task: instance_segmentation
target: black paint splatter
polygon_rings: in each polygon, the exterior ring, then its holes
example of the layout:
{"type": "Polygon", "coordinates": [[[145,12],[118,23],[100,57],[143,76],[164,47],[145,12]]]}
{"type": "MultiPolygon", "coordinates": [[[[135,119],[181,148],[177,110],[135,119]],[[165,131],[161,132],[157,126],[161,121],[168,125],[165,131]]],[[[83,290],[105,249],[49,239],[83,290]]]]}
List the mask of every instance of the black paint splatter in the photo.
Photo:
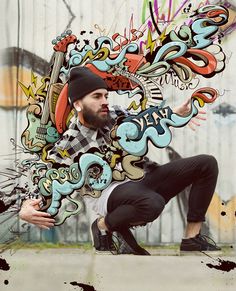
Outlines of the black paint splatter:
{"type": "Polygon", "coordinates": [[[0,213],[4,212],[6,210],[6,206],[2,200],[0,200],[0,213]]]}
{"type": "Polygon", "coordinates": [[[214,258],[208,254],[202,251],[203,254],[218,262],[218,264],[216,265],[209,263],[205,264],[210,268],[213,268],[219,270],[228,272],[234,269],[235,267],[236,269],[236,263],[231,261],[226,261],[219,258],[217,259],[214,258]]]}
{"type": "Polygon", "coordinates": [[[188,6],[188,8],[184,8],[183,11],[185,13],[189,13],[192,6],[191,2],[188,6]]]}
{"type": "Polygon", "coordinates": [[[5,259],[1,259],[0,257],[0,270],[8,271],[10,268],[9,264],[7,263],[5,259]]]}
{"type": "Polygon", "coordinates": [[[81,283],[75,282],[77,281],[73,281],[69,283],[73,286],[78,286],[84,289],[81,290],[86,291],[96,291],[93,286],[81,283]]]}
{"type": "Polygon", "coordinates": [[[214,265],[209,263],[207,264],[206,264],[209,268],[213,268],[219,270],[228,272],[234,269],[235,267],[236,269],[236,264],[235,262],[227,261],[221,259],[217,259],[217,260],[219,263],[218,265],[214,265]]]}
{"type": "Polygon", "coordinates": [[[0,213],[1,213],[5,212],[9,207],[10,209],[10,206],[14,205],[16,201],[17,200],[12,201],[11,203],[7,205],[0,199],[0,213]]]}
{"type": "Polygon", "coordinates": [[[222,216],[225,216],[226,214],[225,210],[224,212],[223,210],[221,213],[222,216]]]}
{"type": "Polygon", "coordinates": [[[4,280],[4,284],[7,285],[9,284],[9,281],[8,280],[4,280]]]}

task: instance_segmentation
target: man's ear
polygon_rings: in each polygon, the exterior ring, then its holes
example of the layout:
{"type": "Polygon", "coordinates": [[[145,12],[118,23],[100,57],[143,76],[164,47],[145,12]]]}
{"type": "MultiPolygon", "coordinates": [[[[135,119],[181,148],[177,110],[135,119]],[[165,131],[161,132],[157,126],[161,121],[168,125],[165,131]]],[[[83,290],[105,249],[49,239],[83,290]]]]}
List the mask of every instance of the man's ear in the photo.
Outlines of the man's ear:
{"type": "Polygon", "coordinates": [[[73,105],[77,112],[80,112],[82,110],[81,105],[79,100],[75,102],[74,101],[73,105]]]}

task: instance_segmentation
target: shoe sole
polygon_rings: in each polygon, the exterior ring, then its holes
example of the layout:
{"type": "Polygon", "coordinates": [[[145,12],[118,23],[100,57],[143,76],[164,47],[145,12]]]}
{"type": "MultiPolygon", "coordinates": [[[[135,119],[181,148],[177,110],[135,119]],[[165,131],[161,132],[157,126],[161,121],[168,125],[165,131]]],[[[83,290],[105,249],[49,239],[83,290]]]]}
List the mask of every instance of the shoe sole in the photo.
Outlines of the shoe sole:
{"type": "Polygon", "coordinates": [[[115,253],[113,253],[109,251],[99,251],[94,248],[94,253],[97,255],[117,255],[117,253],[113,252],[115,253]]]}
{"type": "Polygon", "coordinates": [[[213,255],[217,255],[217,256],[222,254],[224,253],[220,250],[216,251],[218,250],[212,251],[184,251],[180,250],[179,253],[180,256],[189,256],[187,255],[192,256],[190,255],[195,256],[204,256],[209,255],[209,256],[213,255]]]}

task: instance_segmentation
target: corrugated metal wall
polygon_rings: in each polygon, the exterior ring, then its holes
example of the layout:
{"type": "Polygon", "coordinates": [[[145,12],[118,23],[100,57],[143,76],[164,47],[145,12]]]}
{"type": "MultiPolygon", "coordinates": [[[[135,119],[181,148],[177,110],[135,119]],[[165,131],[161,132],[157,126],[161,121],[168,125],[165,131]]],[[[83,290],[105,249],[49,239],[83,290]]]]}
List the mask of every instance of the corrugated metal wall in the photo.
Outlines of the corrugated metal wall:
{"type": "MultiPolygon", "coordinates": [[[[77,35],[82,46],[89,40],[91,44],[97,38],[102,35],[111,37],[115,33],[130,35],[130,28],[140,28],[149,17],[148,1],[142,0],[92,0],[5,0],[0,3],[1,16],[0,21],[1,36],[0,99],[1,171],[1,182],[9,175],[9,168],[15,168],[15,162],[23,159],[18,150],[11,141],[12,137],[20,145],[20,135],[26,126],[25,109],[27,99],[18,85],[19,81],[26,85],[31,83],[31,70],[39,76],[44,76],[49,69],[53,51],[51,41],[58,35],[69,28],[77,35]]],[[[231,243],[235,241],[236,231],[236,182],[236,152],[235,148],[236,142],[236,105],[235,92],[236,86],[234,70],[236,65],[234,21],[236,1],[225,1],[230,10],[231,16],[231,24],[227,34],[219,41],[226,55],[226,67],[224,71],[211,78],[203,78],[199,75],[198,81],[201,87],[208,86],[215,88],[220,92],[220,98],[212,105],[207,105],[207,120],[195,133],[188,128],[173,129],[173,139],[168,150],[164,149],[160,150],[150,146],[149,155],[160,163],[164,163],[178,155],[185,157],[202,153],[212,154],[217,158],[220,170],[219,178],[214,197],[208,212],[208,216],[205,231],[210,233],[216,241],[224,243],[231,243]]],[[[146,227],[135,231],[139,240],[149,244],[171,243],[180,241],[185,224],[185,192],[180,198],[172,200],[167,206],[160,218],[146,227]]],[[[44,240],[74,242],[90,240],[89,226],[93,218],[91,213],[85,213],[77,217],[72,217],[61,226],[51,231],[42,232],[34,228],[25,234],[26,239],[33,240],[44,240]]],[[[164,28],[168,15],[174,16],[176,11],[180,12],[171,19],[170,26],[177,29],[183,22],[189,18],[193,10],[203,4],[215,3],[218,1],[170,1],[160,0],[152,2],[154,6],[158,4],[160,20],[159,29],[164,28]]],[[[188,96],[192,90],[182,90],[181,85],[174,79],[169,79],[168,83],[160,87],[168,105],[172,106],[178,104],[188,96]]],[[[0,225],[2,235],[8,232],[9,225],[14,225],[13,228],[20,225],[16,216],[8,220],[9,213],[3,213],[0,218],[5,223],[0,225]]],[[[112,94],[112,102],[127,106],[129,99],[112,94]]],[[[22,184],[22,179],[18,182],[22,184]]]]}

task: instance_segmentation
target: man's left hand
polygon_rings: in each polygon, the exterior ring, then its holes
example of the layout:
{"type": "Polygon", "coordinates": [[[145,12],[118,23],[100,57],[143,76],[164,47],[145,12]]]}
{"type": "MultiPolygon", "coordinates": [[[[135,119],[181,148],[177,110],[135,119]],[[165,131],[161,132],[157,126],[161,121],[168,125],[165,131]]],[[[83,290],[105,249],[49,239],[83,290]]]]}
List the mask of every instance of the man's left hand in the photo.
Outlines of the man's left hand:
{"type": "MultiPolygon", "coordinates": [[[[191,98],[188,98],[186,101],[179,106],[178,106],[173,109],[173,112],[177,114],[182,116],[186,116],[189,112],[190,114],[191,106],[191,98]]],[[[198,110],[198,114],[189,121],[188,125],[191,129],[195,131],[196,129],[195,127],[200,125],[199,121],[202,120],[206,120],[206,117],[203,116],[207,113],[206,112],[205,110],[198,110]]]]}

